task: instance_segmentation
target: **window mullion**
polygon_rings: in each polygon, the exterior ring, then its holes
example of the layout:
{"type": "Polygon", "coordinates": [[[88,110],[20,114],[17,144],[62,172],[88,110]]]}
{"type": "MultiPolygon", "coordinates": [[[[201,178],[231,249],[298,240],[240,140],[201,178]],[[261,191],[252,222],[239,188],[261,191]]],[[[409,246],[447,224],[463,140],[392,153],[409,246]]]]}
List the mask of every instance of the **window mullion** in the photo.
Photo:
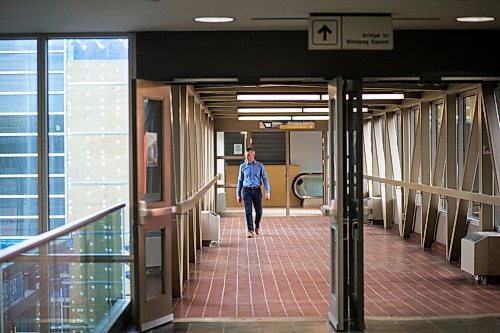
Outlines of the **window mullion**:
{"type": "Polygon", "coordinates": [[[42,34],[38,36],[37,51],[38,57],[37,68],[38,72],[37,79],[38,83],[37,87],[38,95],[38,106],[37,110],[38,114],[38,173],[39,180],[38,184],[39,202],[38,200],[39,222],[39,233],[45,232],[49,230],[48,206],[49,206],[48,185],[48,130],[47,122],[48,120],[47,95],[47,41],[46,36],[42,34]]]}

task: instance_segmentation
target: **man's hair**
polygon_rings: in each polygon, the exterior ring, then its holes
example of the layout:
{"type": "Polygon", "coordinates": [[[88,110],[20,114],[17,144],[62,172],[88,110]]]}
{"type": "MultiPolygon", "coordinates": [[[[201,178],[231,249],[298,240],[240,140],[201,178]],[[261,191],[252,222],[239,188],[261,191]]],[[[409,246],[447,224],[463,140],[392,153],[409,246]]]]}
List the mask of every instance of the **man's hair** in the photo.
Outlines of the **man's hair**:
{"type": "Polygon", "coordinates": [[[246,148],[246,152],[254,151],[255,153],[255,148],[250,146],[246,148]]]}

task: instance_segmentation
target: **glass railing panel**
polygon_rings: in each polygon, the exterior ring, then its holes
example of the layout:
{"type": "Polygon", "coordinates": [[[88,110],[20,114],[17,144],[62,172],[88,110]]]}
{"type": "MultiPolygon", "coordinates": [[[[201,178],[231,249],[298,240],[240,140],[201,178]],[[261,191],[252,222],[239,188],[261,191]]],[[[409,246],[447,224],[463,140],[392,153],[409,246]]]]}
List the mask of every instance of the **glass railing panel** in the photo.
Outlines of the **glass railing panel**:
{"type": "Polygon", "coordinates": [[[1,277],[3,288],[1,309],[3,321],[1,327],[3,332],[107,332],[114,321],[111,317],[130,302],[130,280],[131,260],[125,241],[129,237],[124,232],[124,209],[122,208],[105,216],[86,226],[60,236],[45,244],[33,248],[10,259],[1,265],[1,277]]]}

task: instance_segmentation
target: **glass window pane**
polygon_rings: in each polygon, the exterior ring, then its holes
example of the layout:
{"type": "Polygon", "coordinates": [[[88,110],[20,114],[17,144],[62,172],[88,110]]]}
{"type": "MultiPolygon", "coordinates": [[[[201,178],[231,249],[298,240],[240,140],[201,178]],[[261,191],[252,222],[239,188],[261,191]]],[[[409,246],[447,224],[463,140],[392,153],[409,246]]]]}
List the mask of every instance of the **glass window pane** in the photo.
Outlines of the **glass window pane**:
{"type": "Polygon", "coordinates": [[[65,169],[65,165],[64,156],[49,156],[49,174],[64,174],[65,169]]]}
{"type": "Polygon", "coordinates": [[[64,104],[64,94],[52,93],[48,95],[48,104],[49,114],[58,113],[62,113],[65,111],[64,104]]]}
{"type": "Polygon", "coordinates": [[[233,160],[227,161],[231,164],[237,164],[239,165],[244,158],[245,147],[246,135],[239,132],[224,132],[224,148],[225,156],[239,156],[243,158],[240,160],[233,160]]]}
{"type": "Polygon", "coordinates": [[[64,88],[64,78],[63,74],[48,74],[48,85],[50,86],[50,90],[53,91],[62,91],[64,88]]]}
{"type": "Polygon", "coordinates": [[[39,227],[37,218],[31,218],[25,217],[16,219],[12,218],[6,219],[1,221],[2,225],[1,231],[2,233],[2,239],[0,243],[0,248],[4,248],[19,242],[27,238],[25,236],[30,236],[37,235],[39,227]],[[4,236],[16,236],[8,239],[4,236]]]}
{"type": "Polygon", "coordinates": [[[20,39],[14,40],[16,39],[8,40],[10,39],[6,40],[0,40],[0,51],[7,51],[11,52],[13,51],[17,51],[21,52],[19,54],[28,52],[29,51],[36,53],[37,47],[37,41],[32,39],[20,39]]]}
{"type": "Polygon", "coordinates": [[[62,115],[49,115],[49,132],[64,132],[64,116],[62,115]]]}
{"type": "Polygon", "coordinates": [[[22,115],[4,115],[0,124],[0,133],[37,133],[37,116],[35,115],[31,116],[27,115],[28,116],[22,115]]]}
{"type": "Polygon", "coordinates": [[[146,277],[146,299],[150,300],[165,294],[164,285],[165,268],[163,264],[164,260],[163,256],[164,248],[169,244],[165,244],[164,229],[160,229],[156,230],[147,231],[144,236],[145,237],[146,277]]]}
{"type": "Polygon", "coordinates": [[[10,175],[28,175],[32,176],[37,174],[38,170],[38,164],[37,166],[38,159],[35,153],[30,156],[11,156],[10,157],[8,153],[7,156],[0,156],[0,168],[1,172],[0,174],[4,177],[10,177],[10,175]]]}
{"type": "Polygon", "coordinates": [[[0,95],[0,113],[20,113],[24,114],[28,112],[36,116],[37,108],[37,94],[35,90],[30,94],[18,94],[0,95]]]}
{"type": "Polygon", "coordinates": [[[65,178],[62,176],[51,176],[49,179],[49,186],[52,190],[52,194],[65,194],[65,178]]]}
{"type": "Polygon", "coordinates": [[[38,214],[38,198],[32,198],[18,197],[14,196],[11,198],[3,198],[0,201],[0,216],[4,217],[4,218],[8,217],[27,216],[33,216],[38,214]]]}
{"type": "Polygon", "coordinates": [[[163,198],[162,160],[163,124],[163,105],[162,101],[148,99],[144,99],[144,127],[145,131],[144,136],[145,147],[144,151],[146,163],[145,190],[145,200],[149,202],[154,201],[161,201],[163,198]]]}
{"type": "Polygon", "coordinates": [[[50,176],[48,185],[50,198],[49,208],[50,228],[76,220],[119,202],[129,202],[129,158],[128,149],[129,88],[128,39],[120,38],[79,38],[77,39],[49,39],[48,44],[49,51],[47,60],[49,73],[48,88],[48,129],[49,159],[48,164],[50,176]]]}
{"type": "Polygon", "coordinates": [[[36,91],[37,87],[37,74],[31,74],[27,73],[27,74],[0,75],[0,91],[7,92],[29,92],[36,91]]]}
{"type": "MultiPolygon", "coordinates": [[[[65,150],[64,143],[64,137],[61,135],[49,135],[53,133],[49,132],[48,145],[49,143],[49,153],[64,153],[64,148],[65,150]]],[[[50,129],[51,125],[49,125],[50,129]]]]}
{"type": "MultiPolygon", "coordinates": [[[[0,136],[0,193],[4,196],[0,202],[0,235],[17,236],[37,235],[38,231],[38,193],[37,116],[37,60],[36,56],[37,44],[36,40],[22,39],[5,39],[0,41],[0,132],[6,136],[0,136]]],[[[8,246],[1,241],[0,247],[8,246]]]]}
{"type": "Polygon", "coordinates": [[[51,71],[64,71],[64,55],[63,51],[60,51],[56,52],[50,52],[48,56],[49,60],[48,59],[48,64],[50,64],[50,66],[48,66],[48,70],[51,71]]]}
{"type": "Polygon", "coordinates": [[[21,153],[25,154],[30,153],[37,153],[37,139],[36,134],[29,136],[16,136],[16,134],[23,134],[21,133],[12,133],[12,136],[4,136],[0,137],[0,154],[17,154],[21,153]]]}
{"type": "Polygon", "coordinates": [[[0,195],[18,196],[21,195],[37,195],[38,191],[38,182],[37,178],[23,177],[18,177],[0,178],[0,195]]]}
{"type": "Polygon", "coordinates": [[[0,53],[0,71],[37,71],[36,53],[27,53],[23,54],[15,53],[0,53]]]}

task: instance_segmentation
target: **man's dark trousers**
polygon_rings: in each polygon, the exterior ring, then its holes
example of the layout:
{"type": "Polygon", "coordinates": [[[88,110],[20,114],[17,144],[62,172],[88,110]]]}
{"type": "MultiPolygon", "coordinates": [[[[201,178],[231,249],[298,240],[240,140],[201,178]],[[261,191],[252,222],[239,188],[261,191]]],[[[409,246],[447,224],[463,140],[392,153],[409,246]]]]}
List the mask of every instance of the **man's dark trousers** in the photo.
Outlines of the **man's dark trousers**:
{"type": "Polygon", "coordinates": [[[243,187],[243,199],[245,208],[248,231],[254,231],[254,226],[252,214],[252,204],[253,204],[256,214],[255,220],[255,224],[256,228],[259,227],[260,222],[262,214],[262,195],[261,188],[259,187],[252,188],[248,187],[243,187]]]}

